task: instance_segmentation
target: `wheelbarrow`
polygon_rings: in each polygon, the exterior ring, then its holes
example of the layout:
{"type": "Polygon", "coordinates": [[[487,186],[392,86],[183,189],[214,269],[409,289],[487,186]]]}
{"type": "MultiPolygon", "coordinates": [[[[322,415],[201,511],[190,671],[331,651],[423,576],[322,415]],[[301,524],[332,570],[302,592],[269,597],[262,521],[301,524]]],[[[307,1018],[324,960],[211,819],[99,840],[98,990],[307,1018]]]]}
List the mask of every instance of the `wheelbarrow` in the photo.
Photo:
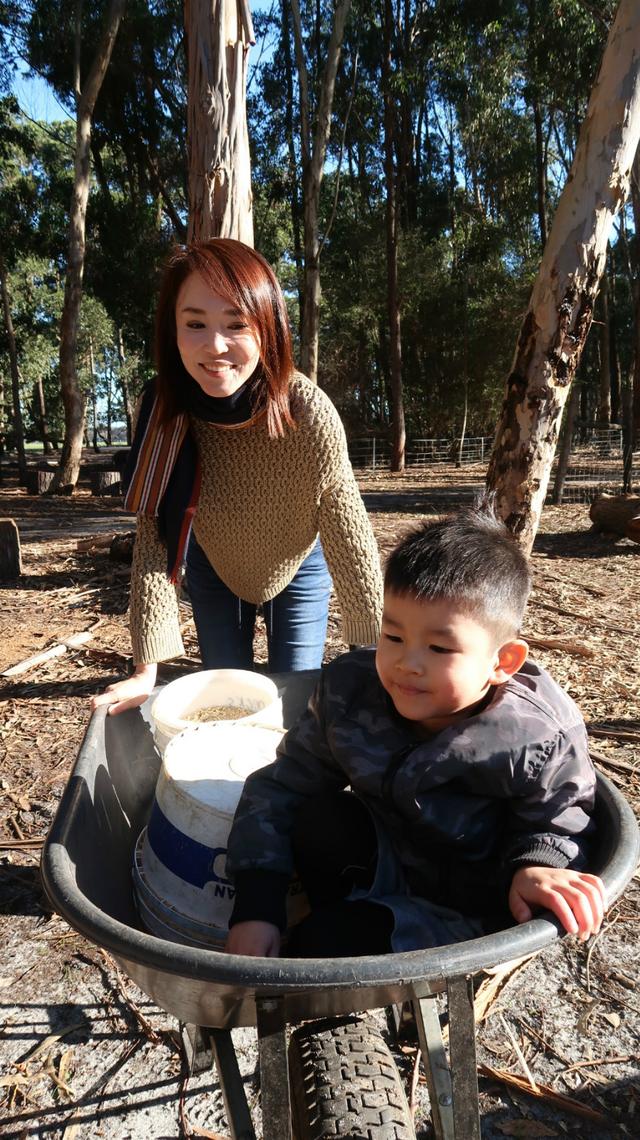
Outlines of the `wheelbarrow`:
{"type": "MultiPolygon", "coordinates": [[[[42,870],[46,891],[55,909],[86,938],[109,951],[124,970],[153,1001],[180,1021],[192,1072],[215,1062],[232,1140],[256,1140],[230,1031],[237,1026],[257,1026],[264,1140],[319,1139],[331,1135],[409,1140],[415,1133],[395,1063],[381,1036],[356,1014],[383,1007],[413,1010],[429,1093],[436,1140],[480,1140],[472,977],[482,970],[538,952],[564,933],[559,923],[548,912],[522,925],[455,945],[387,955],[311,960],[251,958],[164,941],[143,929],[133,901],[131,870],[134,845],[151,809],[160,762],[150,728],[150,700],[140,708],[109,718],[102,709],[94,713],[44,848],[42,870]],[[449,1046],[447,1057],[435,998],[442,993],[448,1000],[449,1046]]],[[[625,799],[603,775],[598,774],[596,809],[598,849],[591,869],[602,876],[609,905],[618,897],[635,871],[640,851],[639,827],[625,799]]],[[[274,676],[283,704],[285,727],[303,711],[318,674],[310,672],[274,676]]]]}

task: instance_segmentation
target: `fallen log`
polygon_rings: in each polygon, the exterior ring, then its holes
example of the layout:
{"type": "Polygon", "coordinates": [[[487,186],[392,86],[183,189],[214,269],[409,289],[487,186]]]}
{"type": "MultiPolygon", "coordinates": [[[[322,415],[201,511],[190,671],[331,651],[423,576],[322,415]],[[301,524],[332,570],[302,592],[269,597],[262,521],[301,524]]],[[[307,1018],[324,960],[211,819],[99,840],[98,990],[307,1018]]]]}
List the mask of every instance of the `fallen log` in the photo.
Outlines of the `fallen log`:
{"type": "Polygon", "coordinates": [[[624,495],[614,496],[602,494],[595,499],[590,507],[589,516],[596,530],[601,531],[607,531],[640,542],[640,495],[624,495]]]}

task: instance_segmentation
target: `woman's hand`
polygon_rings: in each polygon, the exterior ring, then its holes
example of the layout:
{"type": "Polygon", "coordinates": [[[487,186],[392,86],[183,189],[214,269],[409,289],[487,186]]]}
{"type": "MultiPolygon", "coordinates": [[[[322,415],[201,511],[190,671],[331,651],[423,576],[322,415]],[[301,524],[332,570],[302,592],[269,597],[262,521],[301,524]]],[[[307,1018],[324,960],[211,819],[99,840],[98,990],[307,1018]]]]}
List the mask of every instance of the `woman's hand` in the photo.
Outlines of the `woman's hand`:
{"type": "Polygon", "coordinates": [[[108,715],[116,715],[128,709],[142,705],[152,692],[156,682],[157,668],[156,663],[137,665],[132,676],[122,681],[111,684],[102,694],[93,697],[91,701],[92,711],[103,705],[108,705],[108,715]]]}
{"type": "Polygon", "coordinates": [[[236,923],[230,930],[225,947],[226,953],[263,957],[277,957],[280,951],[281,939],[280,932],[277,926],[267,922],[255,920],[236,923]]]}

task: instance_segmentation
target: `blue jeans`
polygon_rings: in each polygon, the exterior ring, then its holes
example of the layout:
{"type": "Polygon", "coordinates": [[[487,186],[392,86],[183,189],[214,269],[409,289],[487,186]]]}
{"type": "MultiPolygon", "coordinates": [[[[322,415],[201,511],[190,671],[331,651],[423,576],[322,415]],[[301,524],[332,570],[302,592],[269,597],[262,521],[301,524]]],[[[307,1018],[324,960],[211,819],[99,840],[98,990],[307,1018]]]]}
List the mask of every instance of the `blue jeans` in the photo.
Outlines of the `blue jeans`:
{"type": "MultiPolygon", "coordinates": [[[[289,585],[271,600],[262,604],[268,644],[268,668],[270,672],[299,671],[320,668],[326,636],[331,580],[319,539],[303,562],[289,585]]],[[[239,598],[221,581],[192,534],[187,555],[186,578],[204,668],[253,669],[253,643],[257,606],[239,598]]]]}

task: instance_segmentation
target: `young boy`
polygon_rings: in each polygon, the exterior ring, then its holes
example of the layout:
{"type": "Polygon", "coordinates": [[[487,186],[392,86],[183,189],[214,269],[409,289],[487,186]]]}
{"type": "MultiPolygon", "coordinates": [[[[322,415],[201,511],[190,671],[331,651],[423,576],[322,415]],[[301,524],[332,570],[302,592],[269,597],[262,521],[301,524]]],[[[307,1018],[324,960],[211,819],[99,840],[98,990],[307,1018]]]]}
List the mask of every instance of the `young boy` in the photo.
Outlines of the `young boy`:
{"type": "Polygon", "coordinates": [[[286,927],[285,898],[294,866],[309,898],[311,914],[290,932],[284,953],[299,956],[359,955],[432,946],[468,939],[530,918],[539,907],[551,910],[567,930],[584,940],[599,929],[605,908],[602,881],[586,872],[595,784],[584,724],[576,705],[542,668],[527,662],[528,645],[518,636],[531,583],[527,559],[486,503],[442,521],[427,522],[404,539],[389,558],[386,569],[382,632],[376,648],[348,653],[326,666],[305,714],[283,739],[277,761],[248,777],[229,839],[227,866],[237,889],[227,948],[230,953],[278,956],[286,927]]]}

